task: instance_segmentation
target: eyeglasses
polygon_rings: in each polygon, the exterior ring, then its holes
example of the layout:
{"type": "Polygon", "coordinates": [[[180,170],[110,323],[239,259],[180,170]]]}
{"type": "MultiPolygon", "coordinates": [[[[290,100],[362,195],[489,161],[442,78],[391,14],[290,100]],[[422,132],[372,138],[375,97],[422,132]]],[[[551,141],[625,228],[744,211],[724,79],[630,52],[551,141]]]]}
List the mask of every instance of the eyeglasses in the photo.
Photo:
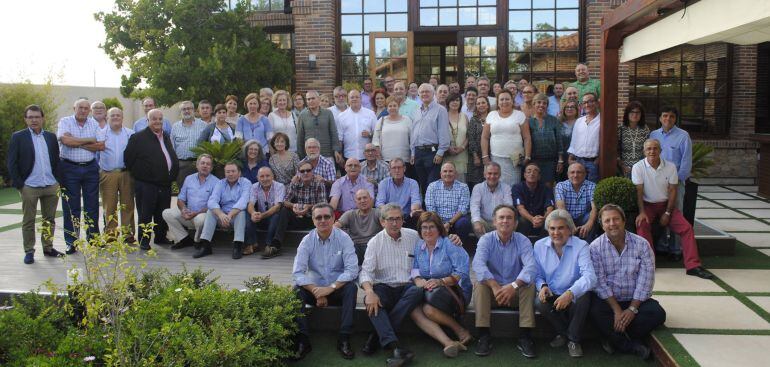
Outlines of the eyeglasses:
{"type": "Polygon", "coordinates": [[[317,221],[329,220],[333,217],[331,215],[327,214],[323,215],[318,215],[313,217],[313,219],[317,221]]]}
{"type": "Polygon", "coordinates": [[[319,125],[319,121],[318,117],[314,117],[313,120],[315,126],[318,126],[319,125]]]}
{"type": "Polygon", "coordinates": [[[566,105],[565,110],[568,109],[577,109],[577,107],[573,106],[567,106],[566,105]]]}
{"type": "Polygon", "coordinates": [[[423,225],[419,228],[423,231],[428,231],[435,230],[438,228],[434,225],[423,225]]]}
{"type": "Polygon", "coordinates": [[[534,92],[532,91],[524,91],[521,93],[528,94],[534,94],[534,92]]]}
{"type": "Polygon", "coordinates": [[[312,172],[312,169],[307,169],[303,170],[299,170],[299,172],[303,174],[312,172]]]}
{"type": "Polygon", "coordinates": [[[365,149],[366,154],[367,153],[372,152],[376,152],[376,149],[365,149]]]}
{"type": "Polygon", "coordinates": [[[385,218],[385,222],[386,221],[389,223],[395,223],[399,222],[403,220],[403,217],[399,216],[397,217],[391,217],[385,218]]]}

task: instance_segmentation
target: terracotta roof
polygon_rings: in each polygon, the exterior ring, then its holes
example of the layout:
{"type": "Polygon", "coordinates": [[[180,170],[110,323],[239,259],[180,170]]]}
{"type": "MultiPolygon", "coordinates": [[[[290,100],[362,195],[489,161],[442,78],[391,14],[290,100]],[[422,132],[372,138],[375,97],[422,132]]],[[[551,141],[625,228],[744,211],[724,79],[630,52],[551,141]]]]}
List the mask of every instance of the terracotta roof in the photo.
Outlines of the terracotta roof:
{"type": "MultiPolygon", "coordinates": [[[[579,33],[576,32],[569,35],[556,38],[556,51],[577,51],[579,47],[579,33]]],[[[525,52],[549,52],[554,50],[554,37],[546,37],[534,43],[531,43],[530,46],[524,49],[525,52]]],[[[529,54],[525,53],[517,56],[515,62],[520,62],[528,60],[529,54]]]]}

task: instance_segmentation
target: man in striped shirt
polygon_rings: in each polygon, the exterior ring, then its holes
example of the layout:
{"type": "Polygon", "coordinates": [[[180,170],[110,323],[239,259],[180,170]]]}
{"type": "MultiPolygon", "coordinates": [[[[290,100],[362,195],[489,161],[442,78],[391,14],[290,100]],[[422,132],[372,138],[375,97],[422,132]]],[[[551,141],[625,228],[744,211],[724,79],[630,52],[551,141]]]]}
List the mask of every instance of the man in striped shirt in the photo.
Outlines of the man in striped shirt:
{"type": "Polygon", "coordinates": [[[171,130],[171,141],[177,154],[179,161],[179,172],[176,180],[178,187],[181,187],[186,177],[196,172],[195,161],[195,156],[190,149],[196,146],[197,141],[206,126],[204,122],[195,117],[195,111],[193,102],[189,101],[184,101],[180,103],[181,115],[181,120],[174,123],[171,130]]]}

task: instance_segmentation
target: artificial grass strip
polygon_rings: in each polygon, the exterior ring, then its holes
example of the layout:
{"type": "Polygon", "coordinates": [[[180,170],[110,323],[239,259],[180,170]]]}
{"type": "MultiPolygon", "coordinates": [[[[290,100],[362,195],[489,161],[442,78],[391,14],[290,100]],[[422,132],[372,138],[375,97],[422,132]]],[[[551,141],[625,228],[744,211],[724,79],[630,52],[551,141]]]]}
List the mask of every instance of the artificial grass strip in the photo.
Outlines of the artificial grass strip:
{"type": "Polygon", "coordinates": [[[770,323],[770,313],[769,313],[761,307],[749,299],[746,295],[742,294],[722,280],[717,277],[714,277],[713,281],[728,292],[728,293],[734,297],[761,317],[766,321],[770,323]]]}
{"type": "Polygon", "coordinates": [[[0,190],[0,206],[2,206],[16,203],[21,202],[21,197],[20,193],[17,189],[13,188],[5,188],[0,190]]]}
{"type": "Polygon", "coordinates": [[[683,367],[700,367],[700,366],[691,355],[679,342],[674,336],[672,330],[663,326],[653,331],[653,334],[665,348],[668,353],[673,357],[678,366],[683,367]]]}
{"type": "Polygon", "coordinates": [[[653,296],[657,296],[661,295],[666,296],[670,295],[675,296],[724,296],[729,294],[726,292],[708,292],[686,291],[653,291],[653,296]]]}
{"type": "Polygon", "coordinates": [[[766,336],[770,336],[770,330],[754,330],[732,329],[703,329],[681,328],[668,328],[674,334],[693,334],[716,335],[729,335],[742,336],[747,335],[766,336]]]}

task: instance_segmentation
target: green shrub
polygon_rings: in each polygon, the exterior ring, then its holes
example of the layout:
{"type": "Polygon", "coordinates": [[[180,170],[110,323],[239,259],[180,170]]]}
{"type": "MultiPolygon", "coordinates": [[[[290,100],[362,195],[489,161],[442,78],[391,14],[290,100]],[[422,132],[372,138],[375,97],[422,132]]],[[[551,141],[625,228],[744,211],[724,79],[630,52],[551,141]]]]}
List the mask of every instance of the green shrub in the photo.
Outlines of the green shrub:
{"type": "Polygon", "coordinates": [[[606,204],[614,204],[619,206],[627,212],[636,212],[638,208],[636,200],[636,187],[629,178],[622,177],[609,177],[598,181],[594,194],[594,202],[598,210],[606,204]]]}

